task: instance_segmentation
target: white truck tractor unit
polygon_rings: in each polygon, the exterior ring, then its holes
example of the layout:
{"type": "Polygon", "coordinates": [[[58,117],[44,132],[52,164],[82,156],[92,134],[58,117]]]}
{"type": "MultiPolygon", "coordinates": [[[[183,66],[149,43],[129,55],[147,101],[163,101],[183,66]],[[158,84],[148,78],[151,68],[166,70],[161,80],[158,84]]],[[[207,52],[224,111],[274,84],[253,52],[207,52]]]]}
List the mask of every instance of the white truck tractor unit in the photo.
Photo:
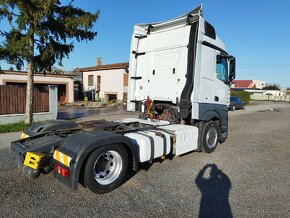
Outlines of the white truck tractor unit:
{"type": "Polygon", "coordinates": [[[213,26],[206,22],[202,16],[202,9],[199,7],[191,12],[183,16],[164,22],[149,24],[135,25],[131,46],[129,78],[128,110],[146,112],[148,110],[152,111],[151,115],[157,119],[166,119],[177,124],[186,124],[196,126],[201,122],[207,123],[214,120],[218,126],[219,140],[222,141],[227,138],[228,121],[227,117],[228,111],[226,107],[229,96],[229,82],[235,78],[235,58],[227,54],[224,44],[217,36],[213,26]],[[146,107],[146,101],[153,101],[152,108],[146,107]]]}
{"type": "Polygon", "coordinates": [[[190,12],[177,18],[163,22],[135,25],[132,38],[129,71],[129,80],[127,110],[140,112],[140,119],[130,118],[112,122],[103,120],[95,120],[80,123],[60,120],[34,124],[22,135],[22,139],[11,143],[12,150],[18,155],[19,162],[18,167],[28,178],[37,178],[41,173],[45,174],[52,171],[57,179],[73,190],[77,190],[78,183],[82,183],[93,192],[104,193],[111,191],[122,184],[129,169],[137,171],[139,164],[159,158],[160,160],[194,151],[203,151],[210,153],[214,151],[218,144],[226,140],[228,132],[228,113],[227,106],[229,95],[229,84],[235,77],[235,58],[227,53],[224,45],[221,40],[217,37],[215,29],[202,16],[202,6],[199,7],[190,12]]]}

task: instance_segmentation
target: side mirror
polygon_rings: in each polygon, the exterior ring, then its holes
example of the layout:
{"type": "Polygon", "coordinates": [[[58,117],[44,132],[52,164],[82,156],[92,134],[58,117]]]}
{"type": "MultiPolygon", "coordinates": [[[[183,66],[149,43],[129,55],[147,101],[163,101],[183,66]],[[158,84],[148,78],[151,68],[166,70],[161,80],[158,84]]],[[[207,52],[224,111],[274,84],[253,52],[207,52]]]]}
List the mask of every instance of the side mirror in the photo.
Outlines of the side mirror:
{"type": "Polygon", "coordinates": [[[236,62],[235,57],[231,56],[229,59],[229,81],[231,81],[235,79],[235,74],[236,62]]]}

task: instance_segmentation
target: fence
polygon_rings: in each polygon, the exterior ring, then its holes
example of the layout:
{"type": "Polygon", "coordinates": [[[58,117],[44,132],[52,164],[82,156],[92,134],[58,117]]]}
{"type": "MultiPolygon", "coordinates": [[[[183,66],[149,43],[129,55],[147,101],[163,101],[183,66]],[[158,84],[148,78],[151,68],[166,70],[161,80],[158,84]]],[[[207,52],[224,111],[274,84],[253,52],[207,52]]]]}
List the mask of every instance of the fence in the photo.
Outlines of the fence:
{"type": "Polygon", "coordinates": [[[269,101],[267,100],[272,101],[277,101],[286,102],[290,102],[290,95],[281,96],[267,95],[252,95],[249,97],[253,100],[260,100],[269,101]]]}
{"type": "MultiPolygon", "coordinates": [[[[26,86],[1,85],[0,88],[0,115],[9,114],[21,114],[25,113],[26,97],[26,86]]],[[[33,111],[34,113],[45,112],[49,112],[49,90],[48,86],[39,86],[33,88],[33,94],[34,98],[33,107],[33,111]]]]}

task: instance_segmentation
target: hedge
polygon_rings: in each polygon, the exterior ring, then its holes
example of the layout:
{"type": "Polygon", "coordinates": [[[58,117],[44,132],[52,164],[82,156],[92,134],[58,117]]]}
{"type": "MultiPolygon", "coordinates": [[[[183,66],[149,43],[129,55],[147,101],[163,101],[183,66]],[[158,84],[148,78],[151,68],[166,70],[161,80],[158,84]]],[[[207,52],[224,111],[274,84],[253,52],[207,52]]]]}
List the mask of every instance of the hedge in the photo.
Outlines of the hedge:
{"type": "Polygon", "coordinates": [[[240,98],[240,99],[246,103],[249,103],[250,99],[250,93],[245,91],[232,91],[230,92],[231,96],[236,96],[240,98]]]}

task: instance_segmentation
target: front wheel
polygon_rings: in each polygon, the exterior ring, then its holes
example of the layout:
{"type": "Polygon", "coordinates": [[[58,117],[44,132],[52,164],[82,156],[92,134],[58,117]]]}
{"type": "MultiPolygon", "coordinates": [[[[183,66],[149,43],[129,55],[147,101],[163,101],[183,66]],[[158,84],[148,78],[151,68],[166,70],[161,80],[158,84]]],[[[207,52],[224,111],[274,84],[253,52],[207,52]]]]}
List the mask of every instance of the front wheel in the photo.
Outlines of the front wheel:
{"type": "Polygon", "coordinates": [[[211,153],[216,149],[218,142],[219,132],[219,128],[216,122],[212,121],[211,121],[207,123],[206,123],[204,128],[205,128],[204,134],[203,137],[203,148],[207,153],[211,153]]]}
{"type": "Polygon", "coordinates": [[[128,168],[128,155],[126,149],[123,145],[119,144],[115,144],[113,145],[109,145],[101,147],[92,152],[87,161],[84,170],[84,182],[86,186],[93,192],[103,194],[111,191],[118,187],[123,181],[126,175],[128,168]]]}

